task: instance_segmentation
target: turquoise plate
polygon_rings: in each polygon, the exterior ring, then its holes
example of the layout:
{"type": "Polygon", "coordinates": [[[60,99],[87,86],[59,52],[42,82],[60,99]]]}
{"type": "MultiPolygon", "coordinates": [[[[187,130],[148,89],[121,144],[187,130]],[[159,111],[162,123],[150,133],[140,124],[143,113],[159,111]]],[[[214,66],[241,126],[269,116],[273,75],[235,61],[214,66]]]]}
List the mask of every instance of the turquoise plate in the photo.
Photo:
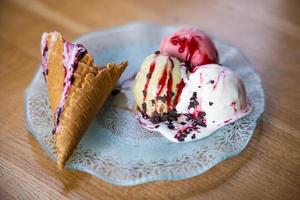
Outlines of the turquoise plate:
{"type": "MultiPolygon", "coordinates": [[[[248,95],[254,107],[251,114],[239,120],[220,129],[206,138],[186,143],[172,143],[156,132],[151,132],[141,127],[130,109],[134,105],[130,89],[131,85],[130,79],[137,71],[144,58],[155,51],[163,37],[177,30],[180,26],[165,26],[149,23],[142,23],[138,22],[115,28],[89,33],[82,36],[74,42],[82,43],[94,57],[97,64],[129,60],[129,65],[119,82],[121,93],[111,96],[90,126],[77,148],[67,163],[65,168],[87,172],[115,185],[134,185],[156,180],[172,180],[185,179],[201,174],[220,162],[241,152],[245,147],[253,134],[258,121],[264,109],[264,94],[260,78],[254,71],[249,62],[239,49],[224,43],[216,39],[214,41],[219,52],[221,64],[227,66],[239,74],[245,84],[248,95]]],[[[46,84],[43,79],[41,71],[39,70],[25,92],[25,115],[27,128],[53,160],[56,160],[54,140],[51,133],[52,127],[52,121],[46,84]]]]}

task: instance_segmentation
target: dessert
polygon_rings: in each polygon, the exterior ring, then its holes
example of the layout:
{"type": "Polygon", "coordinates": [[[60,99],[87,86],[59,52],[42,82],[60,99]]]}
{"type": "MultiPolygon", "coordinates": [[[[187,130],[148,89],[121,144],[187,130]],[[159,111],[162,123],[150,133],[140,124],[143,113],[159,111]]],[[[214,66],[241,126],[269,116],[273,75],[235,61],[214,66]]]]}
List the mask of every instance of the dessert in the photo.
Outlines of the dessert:
{"type": "Polygon", "coordinates": [[[183,88],[182,97],[176,108],[177,112],[184,113],[186,125],[181,128],[179,132],[175,137],[178,139],[182,140],[192,132],[191,139],[196,138],[203,138],[219,128],[236,120],[248,114],[251,110],[251,106],[247,97],[244,85],[241,79],[228,68],[215,64],[209,64],[195,67],[193,72],[189,75],[189,80],[185,80],[186,86],[183,88]]]}
{"type": "Polygon", "coordinates": [[[73,44],[65,40],[60,33],[57,32],[43,33],[41,42],[42,64],[42,71],[46,82],[47,82],[54,127],[52,132],[55,136],[56,141],[57,163],[59,168],[63,168],[65,163],[73,152],[89,125],[92,120],[100,109],[111,92],[117,81],[127,66],[127,62],[116,64],[111,63],[104,66],[96,66],[93,61],[93,57],[89,54],[84,46],[79,44],[73,44]]]}
{"type": "Polygon", "coordinates": [[[175,57],[182,61],[186,63],[189,70],[192,71],[193,67],[213,63],[218,63],[219,60],[218,53],[214,44],[208,36],[198,29],[193,27],[187,27],[181,29],[167,37],[161,42],[159,50],[163,53],[165,53],[173,57],[175,57]]]}
{"type": "Polygon", "coordinates": [[[176,58],[161,54],[160,52],[155,52],[157,53],[151,55],[146,58],[141,66],[140,70],[136,76],[135,82],[133,90],[134,95],[138,109],[142,111],[143,114],[148,116],[152,120],[161,121],[163,115],[168,113],[175,108],[177,104],[184,84],[182,79],[180,62],[176,58]]]}
{"type": "Polygon", "coordinates": [[[225,125],[233,122],[240,118],[245,116],[251,112],[252,107],[248,99],[244,85],[241,79],[232,71],[227,67],[218,64],[218,53],[213,43],[206,35],[194,28],[184,28],[175,33],[163,40],[160,46],[160,51],[147,57],[143,63],[136,77],[133,91],[137,105],[139,122],[147,129],[158,131],[168,139],[174,142],[179,142],[190,141],[196,139],[200,139],[209,135],[225,125]]]}
{"type": "Polygon", "coordinates": [[[196,119],[199,115],[199,111],[205,112],[205,122],[207,126],[214,124],[218,124],[227,123],[244,114],[249,110],[249,105],[244,85],[241,79],[228,68],[226,67],[215,64],[209,64],[201,66],[197,66],[190,75],[188,80],[185,81],[186,85],[183,90],[182,95],[187,98],[182,98],[176,108],[179,113],[189,113],[196,119]]]}

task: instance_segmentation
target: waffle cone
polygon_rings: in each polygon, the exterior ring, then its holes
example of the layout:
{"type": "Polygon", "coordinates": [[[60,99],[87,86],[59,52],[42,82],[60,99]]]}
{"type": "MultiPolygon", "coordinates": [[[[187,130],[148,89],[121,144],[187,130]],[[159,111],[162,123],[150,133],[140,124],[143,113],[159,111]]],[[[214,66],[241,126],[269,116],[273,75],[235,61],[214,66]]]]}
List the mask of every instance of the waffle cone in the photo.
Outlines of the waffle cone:
{"type": "Polygon", "coordinates": [[[62,56],[64,48],[63,45],[63,40],[62,36],[58,33],[55,32],[47,34],[47,42],[49,50],[49,54],[47,64],[48,62],[48,70],[49,72],[47,77],[48,91],[49,96],[52,115],[53,117],[59,103],[63,90],[64,74],[64,70],[62,56]]]}
{"type": "MultiPolygon", "coordinates": [[[[74,75],[74,80],[66,100],[60,117],[58,130],[55,134],[56,138],[57,166],[61,169],[75,149],[91,122],[99,111],[110,94],[127,65],[127,61],[120,64],[109,63],[105,66],[99,67],[93,64],[93,59],[90,54],[86,54],[79,62],[74,75]]],[[[53,46],[53,50],[49,52],[49,63],[48,67],[49,71],[47,78],[48,88],[53,116],[60,100],[63,89],[64,74],[64,70],[62,62],[63,41],[59,36],[53,46]]]]}

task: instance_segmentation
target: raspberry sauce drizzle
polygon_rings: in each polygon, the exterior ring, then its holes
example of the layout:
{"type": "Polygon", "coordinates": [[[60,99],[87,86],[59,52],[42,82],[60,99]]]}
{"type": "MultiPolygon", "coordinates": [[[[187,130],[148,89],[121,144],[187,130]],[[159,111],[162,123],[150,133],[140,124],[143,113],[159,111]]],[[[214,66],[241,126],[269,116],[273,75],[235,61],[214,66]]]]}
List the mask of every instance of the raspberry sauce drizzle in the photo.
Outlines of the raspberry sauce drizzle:
{"type": "Polygon", "coordinates": [[[168,74],[168,61],[167,61],[164,67],[164,69],[162,75],[159,80],[158,85],[158,89],[156,93],[156,98],[158,98],[158,97],[161,93],[166,83],[168,74]]]}
{"type": "Polygon", "coordinates": [[[168,73],[168,59],[166,63],[167,64],[165,64],[163,72],[160,78],[159,79],[157,87],[157,90],[155,100],[155,111],[157,111],[157,105],[159,97],[166,83],[166,81],[168,73]]]}
{"type": "MultiPolygon", "coordinates": [[[[200,36],[193,36],[189,37],[181,36],[174,36],[170,39],[171,43],[175,46],[178,46],[178,53],[183,53],[186,51],[185,59],[184,61],[190,64],[189,71],[192,71],[192,68],[195,66],[192,66],[192,60],[194,55],[196,51],[200,51],[200,42],[198,42],[204,39],[200,36]]],[[[202,54],[201,61],[201,65],[212,63],[216,62],[213,57],[211,60],[206,52],[200,52],[201,56],[202,54]]]]}
{"type": "Polygon", "coordinates": [[[183,82],[183,78],[180,83],[176,85],[176,87],[177,91],[174,99],[173,106],[174,107],[177,105],[183,89],[185,85],[184,80],[183,82]]]}
{"type": "MultiPolygon", "coordinates": [[[[196,39],[202,40],[200,39],[203,39],[199,36],[193,36],[189,38],[185,37],[175,36],[171,38],[171,43],[176,46],[179,46],[178,51],[180,53],[182,53],[187,50],[186,58],[185,58],[187,62],[191,63],[192,58],[196,50],[199,50],[199,45],[196,39]]],[[[207,54],[206,57],[208,58],[207,54]]]]}
{"type": "Polygon", "coordinates": [[[188,130],[188,129],[192,129],[194,127],[190,125],[189,125],[187,126],[186,126],[177,131],[177,134],[173,137],[175,138],[180,142],[186,141],[185,140],[185,139],[189,133],[188,130]]]}
{"type": "Polygon", "coordinates": [[[47,63],[48,61],[48,47],[47,34],[43,34],[42,36],[41,45],[42,62],[42,72],[45,80],[47,83],[48,67],[47,63]]]}
{"type": "Polygon", "coordinates": [[[54,135],[57,131],[57,129],[59,124],[61,113],[67,97],[70,91],[74,78],[74,74],[78,65],[79,61],[83,58],[87,51],[83,46],[79,44],[75,45],[72,44],[67,41],[64,41],[63,63],[63,64],[65,71],[65,77],[63,85],[64,86],[60,101],[55,113],[54,118],[54,127],[52,132],[54,135]]]}
{"type": "Polygon", "coordinates": [[[224,71],[220,71],[222,72],[218,75],[217,80],[216,80],[214,85],[213,86],[213,90],[215,90],[216,89],[218,84],[220,80],[221,75],[223,75],[223,87],[225,83],[224,82],[225,78],[224,75],[225,77],[225,72],[224,71]]]}
{"type": "Polygon", "coordinates": [[[147,78],[146,81],[146,82],[144,86],[143,93],[143,98],[144,96],[143,101],[145,102],[147,94],[147,90],[149,85],[150,80],[155,68],[155,59],[151,64],[149,70],[149,71],[146,78],[147,78]]]}
{"type": "Polygon", "coordinates": [[[173,80],[172,73],[174,68],[174,64],[172,59],[169,56],[168,59],[170,61],[171,65],[171,69],[169,73],[169,76],[167,84],[167,109],[169,113],[171,106],[171,100],[172,86],[173,80]]]}
{"type": "Polygon", "coordinates": [[[156,63],[154,62],[156,62],[155,59],[154,59],[149,68],[149,71],[147,75],[146,76],[146,80],[143,91],[142,90],[143,96],[143,102],[142,106],[143,104],[142,108],[143,112],[146,112],[146,103],[145,103],[147,95],[149,83],[155,68],[156,63]]]}
{"type": "Polygon", "coordinates": [[[233,108],[234,112],[237,112],[237,105],[235,101],[233,102],[232,102],[230,106],[233,108]]]}
{"type": "Polygon", "coordinates": [[[232,118],[229,119],[224,121],[224,125],[225,124],[229,123],[232,119],[232,118]]]}

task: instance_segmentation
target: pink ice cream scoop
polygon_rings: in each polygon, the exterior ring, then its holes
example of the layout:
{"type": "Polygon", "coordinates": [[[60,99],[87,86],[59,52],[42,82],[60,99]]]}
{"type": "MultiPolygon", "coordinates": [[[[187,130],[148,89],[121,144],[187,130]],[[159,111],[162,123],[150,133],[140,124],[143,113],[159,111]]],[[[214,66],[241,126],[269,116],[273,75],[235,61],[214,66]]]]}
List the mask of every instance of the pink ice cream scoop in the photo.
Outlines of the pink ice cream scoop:
{"type": "Polygon", "coordinates": [[[210,38],[198,29],[194,28],[183,28],[178,31],[167,37],[161,42],[160,47],[161,52],[177,58],[182,61],[188,63],[190,66],[189,70],[191,71],[196,66],[213,63],[218,63],[219,59],[217,50],[214,44],[210,38]]]}

